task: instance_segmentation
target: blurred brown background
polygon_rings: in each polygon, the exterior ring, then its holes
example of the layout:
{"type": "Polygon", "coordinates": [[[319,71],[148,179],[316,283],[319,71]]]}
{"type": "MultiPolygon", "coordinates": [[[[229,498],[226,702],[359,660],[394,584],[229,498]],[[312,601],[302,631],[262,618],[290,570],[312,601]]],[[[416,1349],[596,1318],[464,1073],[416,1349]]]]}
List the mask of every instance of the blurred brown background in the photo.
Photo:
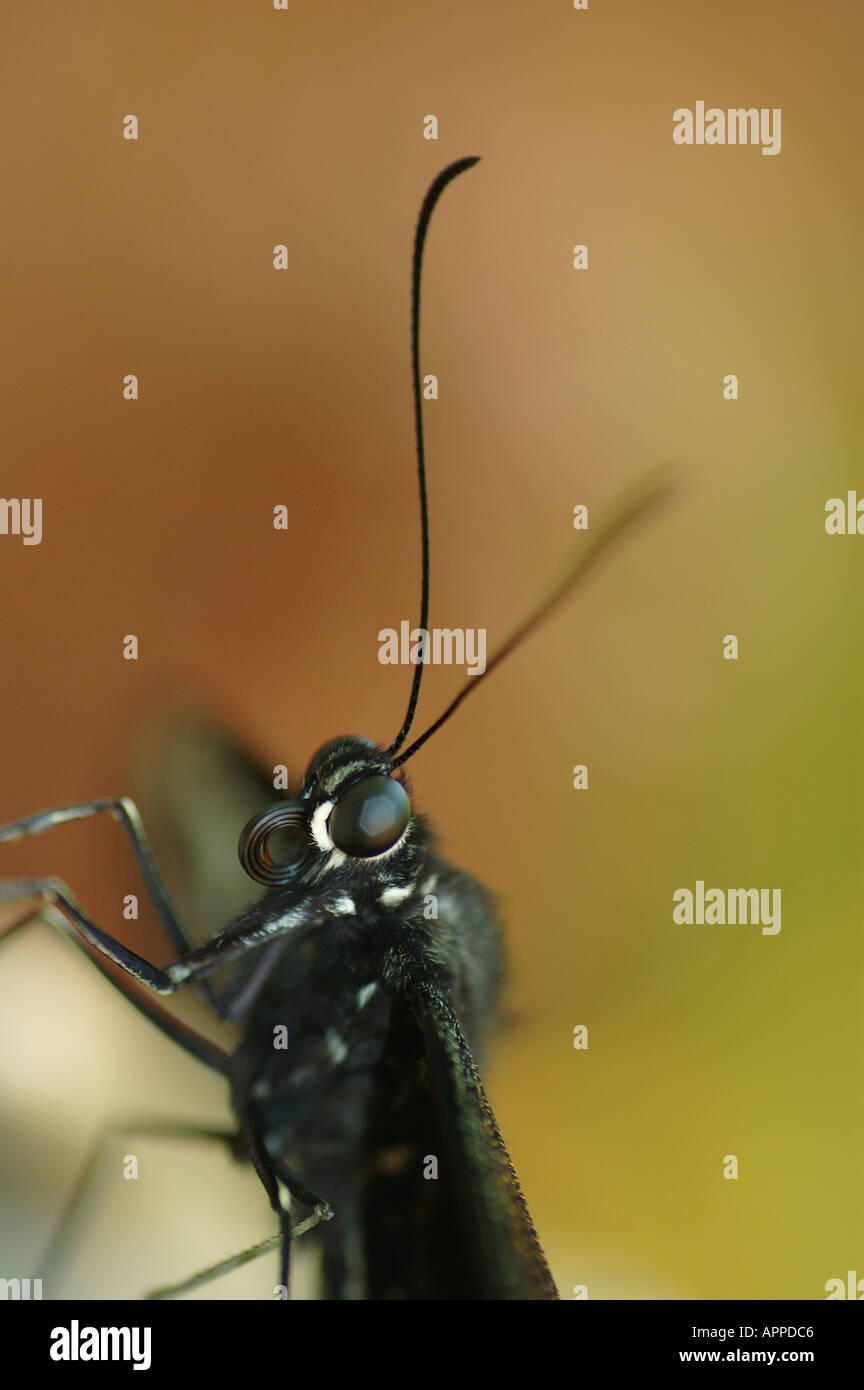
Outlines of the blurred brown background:
{"type": "MultiPolygon", "coordinates": [[[[492,647],[540,597],[573,548],[572,506],[599,511],[658,458],[680,461],[676,502],[615,552],[570,605],[501,670],[412,765],[415,799],[439,826],[445,851],[501,894],[512,961],[509,1024],[488,1067],[491,1096],[564,1297],[579,1283],[594,1297],[824,1297],[825,1280],[864,1267],[860,1194],[861,1080],[860,538],[825,536],[824,501],[861,488],[859,6],[604,4],[336,4],[274,12],[267,4],[154,2],[134,9],[90,3],[12,9],[2,21],[2,496],[44,498],[42,546],[0,535],[2,822],[53,804],[128,791],[136,733],[177,694],[224,720],[266,760],[300,768],[323,739],[347,731],[389,741],[402,717],[409,671],[377,663],[377,630],[415,619],[419,570],[408,345],[409,256],[415,217],[428,182],[451,158],[480,153],[483,163],[448,191],[432,226],[425,279],[423,365],[439,375],[441,398],[426,408],[432,539],[432,624],[487,628],[492,647]],[[673,146],[672,111],[705,103],[783,108],[783,153],[673,146]],[[700,878],[714,885],[782,887],[784,929],[673,927],[670,895],[700,878]],[[571,790],[572,764],[589,765],[590,791],[571,790]],[[574,243],[589,244],[590,271],[571,270],[574,243]],[[120,659],[124,634],[140,636],[139,662],[120,659]],[[721,660],[724,634],[739,635],[741,660],[721,660]],[[742,383],[737,404],[721,399],[726,372],[742,383]],[[272,270],[272,246],[286,243],[290,270],[272,270]],[[121,399],[127,372],[140,377],[140,400],[121,399]],[[587,1054],[570,1045],[576,1023],[590,1027],[587,1054]],[[276,503],[289,506],[288,534],[270,525],[276,503]],[[140,118],[138,142],[120,138],[127,113],[140,118]],[[721,1178],[726,1153],[741,1161],[737,1183],[721,1178]],[[438,142],[421,138],[427,113],[440,121],[438,142]]],[[[224,1089],[138,1018],[47,926],[8,940],[0,958],[2,1271],[27,1275],[105,1117],[141,1114],[225,1119],[224,1089]]],[[[133,1297],[270,1233],[269,1210],[255,1180],[204,1149],[119,1143],[102,1200],[77,1245],[59,1293],[133,1297]],[[123,1151],[141,1156],[139,1182],[118,1179],[123,1151]]],[[[2,850],[2,873],[61,873],[104,926],[160,961],[170,956],[151,914],[124,924],[119,904],[139,886],[119,828],[93,823],[2,850]]],[[[268,1296],[272,1270],[254,1266],[207,1291],[212,1298],[268,1296]]],[[[433,667],[425,680],[421,728],[459,688],[460,672],[433,667]]]]}

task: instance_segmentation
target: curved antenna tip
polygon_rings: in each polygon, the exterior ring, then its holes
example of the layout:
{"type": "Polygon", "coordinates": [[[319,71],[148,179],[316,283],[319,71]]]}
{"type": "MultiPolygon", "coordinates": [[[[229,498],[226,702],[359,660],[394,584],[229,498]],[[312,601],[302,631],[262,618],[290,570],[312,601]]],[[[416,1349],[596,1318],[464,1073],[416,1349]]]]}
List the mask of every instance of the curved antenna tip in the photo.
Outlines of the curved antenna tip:
{"type": "MultiPolygon", "coordinates": [[[[429,187],[421,207],[415,234],[412,268],[411,320],[411,345],[413,392],[418,484],[421,526],[421,591],[419,628],[425,629],[428,624],[429,592],[429,531],[419,354],[420,296],[424,246],[431,217],[445,188],[460,174],[478,163],[480,156],[467,156],[452,162],[437,175],[429,187]]],[[[406,714],[401,729],[387,751],[392,755],[403,745],[412,726],[418,701],[423,671],[422,662],[415,666],[406,714]]]]}

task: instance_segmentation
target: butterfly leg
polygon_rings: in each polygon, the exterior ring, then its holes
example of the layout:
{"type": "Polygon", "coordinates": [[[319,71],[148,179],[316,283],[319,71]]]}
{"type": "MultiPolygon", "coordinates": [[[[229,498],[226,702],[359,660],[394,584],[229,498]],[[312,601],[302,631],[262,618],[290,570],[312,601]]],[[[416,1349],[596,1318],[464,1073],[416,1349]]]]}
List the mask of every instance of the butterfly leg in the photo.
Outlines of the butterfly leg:
{"type": "MultiPolygon", "coordinates": [[[[118,966],[140,984],[158,994],[170,994],[191,984],[196,984],[219,967],[261,943],[260,934],[255,927],[242,925],[232,933],[224,933],[211,942],[160,969],[103,931],[80,906],[66,885],[55,877],[0,881],[0,903],[40,898],[46,903],[62,909],[63,929],[80,946],[81,939],[97,952],[118,966]]],[[[285,932],[305,919],[305,912],[301,907],[291,919],[283,919],[278,930],[285,932]]]]}
{"type": "MultiPolygon", "coordinates": [[[[280,1234],[269,1237],[175,1285],[165,1286],[150,1292],[146,1297],[151,1300],[158,1300],[172,1298],[222,1276],[274,1249],[284,1237],[280,1234]]],[[[314,1212],[311,1216],[291,1227],[288,1239],[293,1240],[314,1228],[323,1218],[314,1212]]]]}
{"type": "Polygon", "coordinates": [[[35,915],[30,911],[11,926],[0,930],[0,941],[26,926],[41,920],[58,929],[80,949],[107,980],[143,1015],[173,1042],[208,1067],[230,1078],[231,1074],[231,1057],[222,1048],[172,1014],[164,1007],[125,977],[115,974],[107,965],[104,958],[85,941],[81,940],[73,934],[68,923],[61,913],[48,905],[35,915]]]}
{"type": "MultiPolygon", "coordinates": [[[[38,835],[63,824],[107,813],[120,823],[130,843],[149,897],[170,939],[178,951],[186,953],[191,949],[191,944],[153,856],[137,806],[129,797],[110,799],[100,799],[46,810],[0,828],[0,844],[10,842],[27,836],[38,835]]],[[[200,988],[212,1005],[213,1000],[208,981],[200,981],[200,988]]]]}
{"type": "MultiPolygon", "coordinates": [[[[81,938],[144,986],[158,994],[169,994],[193,984],[197,985],[221,966],[270,940],[308,922],[310,918],[308,908],[301,902],[285,913],[264,936],[256,922],[239,922],[233,930],[225,931],[201,948],[191,951],[160,969],[101,930],[80,906],[66,885],[58,879],[46,876],[40,878],[0,881],[0,903],[37,898],[61,908],[73,937],[77,941],[81,938]]],[[[0,843],[5,832],[0,827],[0,843]]]]}
{"type": "Polygon", "coordinates": [[[151,1291],[147,1296],[151,1301],[173,1298],[220,1277],[280,1246],[280,1289],[288,1296],[290,1272],[290,1242],[332,1216],[332,1209],[302,1186],[287,1169],[273,1160],[248,1119],[242,1125],[238,1140],[251,1160],[278,1216],[280,1229],[278,1233],[189,1277],[181,1282],[151,1291]],[[287,1199],[288,1193],[313,1208],[312,1215],[292,1225],[287,1199]]]}
{"type": "Polygon", "coordinates": [[[195,970],[184,970],[179,980],[172,979],[171,966],[163,971],[135,953],[99,928],[79,905],[66,885],[56,878],[41,878],[0,881],[0,902],[41,898],[45,903],[60,908],[63,915],[63,928],[78,945],[81,938],[97,952],[117,965],[141,984],[160,994],[172,993],[177,989],[193,981],[195,970]]]}
{"type": "Polygon", "coordinates": [[[309,1221],[313,1219],[313,1224],[331,1219],[335,1213],[329,1203],[310,1192],[285,1165],[273,1159],[273,1164],[282,1185],[280,1189],[280,1204],[283,1203],[282,1188],[287,1189],[288,1194],[302,1204],[312,1208],[312,1218],[308,1218],[303,1222],[292,1225],[290,1218],[290,1206],[284,1204],[284,1215],[280,1210],[280,1223],[282,1234],[280,1282],[287,1292],[289,1288],[290,1270],[290,1243],[300,1231],[300,1228],[306,1229],[309,1221]]]}
{"type": "Polygon", "coordinates": [[[136,804],[129,798],[96,800],[43,811],[16,822],[0,827],[0,844],[10,842],[26,836],[38,835],[57,826],[109,812],[120,823],[127,835],[149,895],[170,938],[179,951],[188,951],[191,946],[155,861],[136,804]]]}
{"type": "Polygon", "coordinates": [[[251,1119],[247,1117],[242,1123],[241,1131],[248,1153],[279,1220],[281,1241],[280,1284],[287,1292],[290,1286],[290,1242],[299,1229],[291,1223],[290,1197],[311,1208],[316,1222],[329,1219],[334,1215],[330,1205],[307,1189],[287,1166],[270,1154],[251,1119]]]}
{"type": "Polygon", "coordinates": [[[39,1276],[50,1290],[51,1283],[56,1281],[70,1250],[99,1190],[95,1181],[111,1142],[123,1135],[174,1140],[196,1140],[213,1141],[233,1147],[237,1136],[233,1132],[175,1123],[144,1120],[132,1120],[127,1122],[115,1122],[104,1126],[93,1146],[77,1183],[65,1206],[55,1231],[40,1261],[39,1276]]]}

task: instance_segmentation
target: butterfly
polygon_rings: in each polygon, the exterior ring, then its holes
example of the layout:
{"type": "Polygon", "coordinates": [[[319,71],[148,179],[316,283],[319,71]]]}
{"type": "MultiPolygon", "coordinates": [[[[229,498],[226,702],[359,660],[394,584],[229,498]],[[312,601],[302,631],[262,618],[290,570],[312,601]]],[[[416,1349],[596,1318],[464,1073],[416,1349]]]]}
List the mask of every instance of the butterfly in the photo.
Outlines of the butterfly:
{"type": "MultiPolygon", "coordinates": [[[[440,859],[428,821],[415,811],[405,766],[489,674],[560,604],[589,565],[667,489],[653,480],[596,530],[550,595],[423,733],[411,740],[425,662],[415,661],[405,719],[389,745],[352,735],[332,739],[314,754],[298,787],[277,797],[268,774],[224,735],[200,727],[175,730],[173,763],[196,814],[166,811],[170,833],[198,877],[190,893],[211,924],[203,945],[183,922],[160,872],[136,804],[124,797],[47,810],[0,828],[0,844],[104,813],[122,825],[176,958],[159,968],[99,927],[67,886],[52,877],[0,881],[0,902],[39,899],[41,915],[66,935],[168,1038],[227,1081],[237,1129],[210,1135],[255,1167],[275,1215],[278,1232],[246,1250],[150,1296],[174,1297],[277,1247],[281,1256],[276,1297],[289,1297],[292,1241],[306,1235],[319,1244],[323,1299],[557,1299],[557,1290],[476,1065],[496,1016],[503,974],[500,934],[490,895],[473,877],[440,859]],[[240,1041],[230,1053],[174,1015],[159,998],[195,987],[220,1018],[236,1025],[240,1041]],[[231,894],[222,890],[222,870],[231,836],[237,837],[239,863],[258,893],[210,936],[231,894]]],[[[421,207],[413,250],[411,339],[422,549],[420,631],[429,629],[429,537],[419,355],[421,270],[430,217],[447,185],[478,162],[473,156],[452,163],[434,180],[421,207]]]]}

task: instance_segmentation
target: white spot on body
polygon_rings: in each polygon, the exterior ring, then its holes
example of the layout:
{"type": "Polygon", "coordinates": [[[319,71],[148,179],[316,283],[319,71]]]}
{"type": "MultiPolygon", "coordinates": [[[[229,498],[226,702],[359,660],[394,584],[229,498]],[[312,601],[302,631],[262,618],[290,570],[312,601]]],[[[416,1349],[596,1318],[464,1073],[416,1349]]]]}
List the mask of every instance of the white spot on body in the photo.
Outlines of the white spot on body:
{"type": "Polygon", "coordinates": [[[298,926],[304,919],[304,914],[300,909],[294,908],[281,916],[270,920],[266,925],[265,931],[261,934],[267,935],[283,929],[288,929],[298,926]]]}
{"type": "Polygon", "coordinates": [[[394,905],[400,903],[410,896],[413,891],[414,885],[401,886],[392,886],[385,889],[380,895],[379,901],[385,905],[394,905]]]}
{"type": "Polygon", "coordinates": [[[334,1029],[327,1029],[324,1039],[328,1054],[333,1065],[338,1065],[344,1060],[348,1053],[348,1049],[346,1044],[334,1029]]]}
{"type": "Polygon", "coordinates": [[[355,913],[356,907],[353,899],[347,896],[343,896],[336,899],[327,905],[329,912],[334,915],[351,915],[355,913]]]}
{"type": "Polygon", "coordinates": [[[356,995],[356,1002],[358,1009],[363,1009],[377,990],[378,986],[376,982],[372,981],[359,989],[356,995]]]}

